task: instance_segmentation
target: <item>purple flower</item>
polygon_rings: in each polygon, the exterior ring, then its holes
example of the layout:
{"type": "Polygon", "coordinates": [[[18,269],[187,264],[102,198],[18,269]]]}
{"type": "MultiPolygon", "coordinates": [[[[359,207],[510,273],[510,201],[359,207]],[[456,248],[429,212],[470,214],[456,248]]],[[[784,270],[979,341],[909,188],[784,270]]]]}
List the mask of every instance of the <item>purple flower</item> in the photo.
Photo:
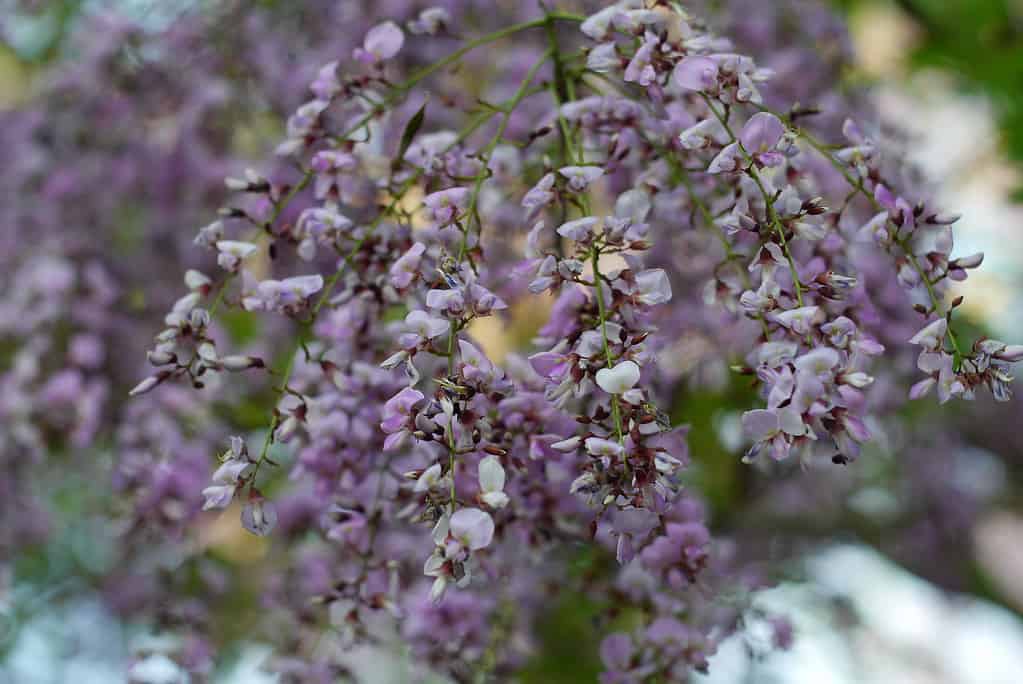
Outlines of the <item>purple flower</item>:
{"type": "Polygon", "coordinates": [[[747,456],[752,459],[763,448],[768,448],[773,459],[782,460],[789,455],[793,437],[800,437],[807,433],[807,428],[798,412],[790,407],[771,410],[758,409],[745,412],[742,417],[743,432],[755,443],[747,456]]]}
{"type": "Polygon", "coordinates": [[[395,261],[391,268],[391,282],[394,287],[398,289],[405,289],[411,284],[414,278],[418,275],[423,255],[425,254],[426,248],[423,243],[416,242],[408,251],[395,261]]]}
{"type": "Polygon", "coordinates": [[[404,388],[385,403],[382,416],[381,428],[388,436],[384,444],[384,450],[396,449],[404,440],[410,431],[410,420],[414,408],[426,398],[422,393],[411,388],[404,388]]]}
{"type": "Polygon", "coordinates": [[[927,351],[935,351],[942,347],[947,330],[947,321],[943,318],[935,320],[928,324],[913,336],[909,341],[911,344],[923,346],[927,351]]]}
{"type": "Polygon", "coordinates": [[[773,115],[765,112],[759,112],[751,117],[743,127],[738,139],[747,153],[760,165],[771,167],[780,165],[784,160],[784,155],[775,150],[785,134],[785,128],[781,121],[773,115]]]}
{"type": "Polygon", "coordinates": [[[461,187],[454,187],[427,195],[422,201],[427,210],[427,218],[439,227],[444,227],[450,225],[459,219],[466,210],[470,194],[469,188],[461,187]]]}
{"type": "Polygon", "coordinates": [[[338,62],[334,61],[323,66],[318,73],[316,78],[309,87],[318,100],[328,101],[334,97],[341,89],[341,85],[338,79],[337,74],[338,62]]]}
{"type": "Polygon", "coordinates": [[[411,33],[418,35],[436,35],[447,28],[452,19],[448,10],[442,7],[431,7],[423,10],[416,19],[408,22],[408,28],[411,33]]]}
{"type": "Polygon", "coordinates": [[[254,244],[248,242],[225,240],[221,240],[216,243],[216,248],[218,252],[218,262],[221,267],[229,271],[236,271],[239,267],[242,261],[252,256],[258,251],[258,247],[254,244]]]}
{"type": "Polygon", "coordinates": [[[604,175],[604,170],[598,166],[567,166],[559,169],[558,173],[568,180],[568,186],[571,191],[576,192],[583,192],[594,182],[604,175]]]}
{"type": "Polygon", "coordinates": [[[308,298],[323,289],[324,283],[321,274],[312,275],[291,277],[280,281],[274,280],[268,280],[260,282],[254,291],[243,298],[242,305],[248,311],[275,311],[288,314],[293,314],[305,306],[308,298]]]}
{"type": "Polygon", "coordinates": [[[712,92],[716,90],[719,71],[718,63],[715,59],[704,56],[690,56],[683,59],[674,69],[672,77],[677,85],[686,90],[702,92],[712,92]]]}
{"type": "Polygon", "coordinates": [[[601,220],[594,217],[583,217],[566,223],[560,226],[557,230],[558,234],[569,239],[579,242],[585,242],[591,239],[594,235],[594,230],[601,220]]]}
{"type": "Polygon", "coordinates": [[[261,498],[255,498],[246,503],[241,514],[241,519],[243,527],[250,532],[258,536],[268,536],[277,524],[278,517],[276,511],[272,505],[261,498]]]}

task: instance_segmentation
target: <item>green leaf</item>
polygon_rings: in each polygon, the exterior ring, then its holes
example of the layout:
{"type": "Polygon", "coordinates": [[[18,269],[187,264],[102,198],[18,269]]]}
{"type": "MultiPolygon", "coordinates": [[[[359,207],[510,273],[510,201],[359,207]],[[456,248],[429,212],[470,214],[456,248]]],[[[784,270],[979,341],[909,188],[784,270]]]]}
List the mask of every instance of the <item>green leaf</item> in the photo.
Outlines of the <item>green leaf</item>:
{"type": "Polygon", "coordinates": [[[398,152],[392,165],[392,169],[397,170],[401,165],[404,159],[406,153],[413,140],[424,123],[427,100],[423,104],[420,108],[411,118],[406,125],[402,135],[398,152]]]}

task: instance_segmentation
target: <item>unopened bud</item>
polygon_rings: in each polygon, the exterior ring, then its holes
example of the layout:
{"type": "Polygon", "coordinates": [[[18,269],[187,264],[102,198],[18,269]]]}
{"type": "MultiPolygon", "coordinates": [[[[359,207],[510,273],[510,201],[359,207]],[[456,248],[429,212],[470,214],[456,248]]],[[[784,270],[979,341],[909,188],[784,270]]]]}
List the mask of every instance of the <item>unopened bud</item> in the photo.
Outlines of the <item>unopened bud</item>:
{"type": "Polygon", "coordinates": [[[147,393],[168,378],[172,374],[168,371],[161,371],[161,372],[149,377],[145,379],[129,392],[129,396],[138,396],[147,393]]]}
{"type": "Polygon", "coordinates": [[[220,359],[221,366],[226,370],[234,372],[238,371],[242,371],[253,368],[261,368],[265,367],[264,361],[259,357],[239,355],[232,355],[220,359]]]}
{"type": "Polygon", "coordinates": [[[295,434],[299,426],[299,421],[295,416],[291,415],[281,423],[275,432],[275,441],[282,443],[288,442],[295,434]]]}
{"type": "Polygon", "coordinates": [[[197,270],[190,269],[186,271],[184,278],[184,282],[189,289],[195,291],[210,285],[212,281],[209,277],[197,270]]]}

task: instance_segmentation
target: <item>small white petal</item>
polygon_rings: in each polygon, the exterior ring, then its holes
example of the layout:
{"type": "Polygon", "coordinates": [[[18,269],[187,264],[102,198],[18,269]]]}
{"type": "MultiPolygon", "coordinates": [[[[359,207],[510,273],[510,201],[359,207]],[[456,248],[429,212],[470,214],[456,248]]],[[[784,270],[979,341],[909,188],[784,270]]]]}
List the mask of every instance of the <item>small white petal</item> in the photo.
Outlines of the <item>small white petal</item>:
{"type": "Polygon", "coordinates": [[[636,363],[630,360],[626,360],[611,368],[603,368],[596,373],[596,382],[601,389],[610,394],[620,395],[631,389],[638,383],[640,376],[640,368],[636,363]]]}
{"type": "Polygon", "coordinates": [[[495,525],[489,513],[477,508],[464,508],[458,510],[451,516],[450,525],[450,531],[453,537],[463,545],[474,551],[485,548],[490,545],[494,535],[495,525]]]}
{"type": "Polygon", "coordinates": [[[419,492],[425,492],[437,486],[440,481],[442,469],[440,463],[435,463],[426,469],[418,479],[414,487],[414,491],[419,492]]]}
{"type": "Polygon", "coordinates": [[[447,579],[442,576],[438,576],[431,587],[430,598],[433,603],[439,603],[444,596],[447,586],[447,579]]]}
{"type": "Polygon", "coordinates": [[[494,456],[489,456],[481,460],[478,468],[479,474],[479,480],[482,491],[487,492],[500,492],[504,490],[506,476],[505,472],[499,460],[494,456]]]}
{"type": "Polygon", "coordinates": [[[484,494],[481,498],[487,505],[494,509],[500,509],[505,507],[509,502],[509,498],[503,491],[492,491],[484,494]]]}

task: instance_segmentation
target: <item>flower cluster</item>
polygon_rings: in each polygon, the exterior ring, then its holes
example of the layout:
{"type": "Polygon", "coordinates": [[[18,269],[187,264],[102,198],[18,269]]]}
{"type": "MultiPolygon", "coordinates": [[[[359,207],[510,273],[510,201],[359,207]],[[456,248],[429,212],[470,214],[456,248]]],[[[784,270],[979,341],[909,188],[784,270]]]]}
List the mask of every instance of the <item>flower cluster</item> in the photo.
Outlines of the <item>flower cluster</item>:
{"type": "MultiPolygon", "coordinates": [[[[766,406],[745,411],[740,422],[752,445],[745,458],[853,461],[872,437],[869,392],[886,349],[869,327],[873,293],[860,275],[859,245],[865,236],[896,257],[891,279],[931,297],[920,313],[941,316],[911,340],[925,347],[918,366],[933,376],[913,388],[916,397],[937,383],[942,401],[986,383],[1001,398],[1019,348],[981,340],[967,356],[956,347],[940,297],[944,279],[961,279],[981,258],[951,259],[951,222],[897,197],[880,181],[878,146],[849,123],[843,131],[851,146],[834,152],[795,124],[796,111],[780,115],[763,105],[773,74],[681,12],[658,4],[626,0],[586,18],[551,13],[514,30],[548,29],[547,47],[500,104],[487,103],[461,131],[421,132],[429,107],[408,114],[396,157],[381,165],[376,130],[416,85],[472,48],[505,36],[483,37],[398,84],[388,77],[389,64],[405,46],[405,33],[393,21],[376,25],[355,50],[351,76],[335,61],[320,69],[309,100],[288,120],[286,141],[276,150],[303,168],[301,180],[281,185],[253,171],[226,184],[249,199],[222,211],[223,220],[201,230],[195,242],[214,250],[224,275],[214,280],[192,271],[186,280],[194,292],[174,305],[150,361],[171,366],[141,383],[138,394],[179,375],[201,387],[204,373],[264,366],[258,357],[218,354],[199,299],[217,291],[214,304],[282,314],[299,324],[299,339],[276,390],[280,397],[258,457],[235,441],[204,492],[207,507],[223,507],[247,489],[243,526],[262,535],[279,520],[257,487],[256,477],[274,445],[287,445],[299,455],[296,472],[334,500],[319,512],[326,537],[355,555],[323,598],[345,614],[351,638],[365,636],[372,613],[384,609],[401,618],[402,565],[416,563],[416,541],[399,551],[393,539],[429,539],[429,550],[418,557],[431,602],[444,602],[453,591],[481,592],[509,570],[507,553],[525,539],[530,550],[510,565],[529,574],[561,535],[589,537],[613,549],[629,594],[650,620],[634,637],[615,635],[604,642],[608,681],[636,681],[703,668],[720,635],[700,612],[680,610],[675,601],[713,603],[707,587],[727,580],[729,563],[682,492],[680,475],[688,465],[685,430],[656,406],[665,389],[653,381],[674,315],[673,280],[686,273],[685,253],[656,253],[681,212],[710,248],[704,303],[748,324],[737,329],[735,372],[753,377],[766,406]],[[510,302],[554,299],[527,362],[513,355],[500,365],[476,336],[487,318],[515,316],[510,302]],[[583,49],[586,67],[570,76],[557,27],[575,21],[592,44],[583,49]],[[509,236],[489,235],[496,224],[524,230],[525,261],[503,263],[509,236]],[[552,66],[553,107],[535,109],[541,71],[552,66]],[[858,213],[857,194],[885,209],[862,227],[849,225],[858,213]],[[309,185],[314,200],[291,225],[278,220],[309,185]],[[829,164],[849,185],[844,201],[834,207],[829,164]],[[324,271],[277,276],[290,257],[324,271]],[[266,241],[275,277],[255,276],[266,241]],[[517,177],[536,173],[534,185],[522,187],[517,177]]],[[[506,603],[526,605],[513,591],[486,609],[495,617],[506,603]]],[[[420,17],[416,34],[448,24],[420,17]]],[[[458,668],[452,659],[430,656],[435,667],[458,668]]],[[[474,649],[472,667],[482,667],[488,651],[474,649]]]]}
{"type": "MultiPolygon", "coordinates": [[[[115,450],[114,488],[130,499],[124,556],[104,577],[116,609],[183,635],[182,648],[158,657],[204,677],[219,646],[213,611],[235,586],[256,587],[261,606],[254,638],[272,641],[281,681],[335,681],[347,675],[352,648],[402,641],[419,664],[459,681],[509,680],[538,649],[536,627],[565,595],[592,605],[606,682],[682,681],[753,613],[747,597],[766,582],[776,544],[806,547],[798,526],[823,509],[837,522],[861,471],[830,467],[889,450],[901,455],[898,485],[909,493],[889,549],[962,535],[981,495],[933,473],[952,463],[965,439],[950,425],[901,422],[896,409],[909,397],[1010,398],[1009,384],[1023,348],[984,338],[968,344],[948,286],[981,265],[982,256],[953,257],[952,223],[904,172],[896,141],[860,128],[873,112],[834,87],[844,65],[842,24],[810,0],[707,2],[734,41],[709,34],[702,19],[662,0],[620,0],[582,16],[521,2],[382,3],[379,18],[357,1],[298,0],[183,19],[164,31],[124,24],[54,79],[34,109],[5,116],[3,189],[18,200],[3,208],[7,222],[38,233],[39,246],[27,251],[19,230],[0,236],[7,294],[0,303],[3,464],[0,510],[10,521],[0,552],[46,537],[45,521],[25,482],[51,455],[78,449],[115,450]],[[745,460],[688,448],[691,398],[741,396],[720,414],[746,437],[745,460]],[[702,468],[713,459],[761,485],[721,504],[721,492],[700,492],[702,468]],[[259,560],[230,570],[215,545],[232,524],[262,537],[259,560]],[[143,331],[155,335],[145,371],[120,351],[143,331]],[[281,141],[266,140],[265,108],[280,121],[281,141]],[[942,512],[937,533],[912,506],[942,512]],[[787,516],[774,534],[748,522],[787,516]],[[177,129],[162,118],[172,102],[177,129]],[[153,134],[135,142],[123,130],[153,134]]],[[[778,647],[792,639],[778,619],[778,647]]]]}

